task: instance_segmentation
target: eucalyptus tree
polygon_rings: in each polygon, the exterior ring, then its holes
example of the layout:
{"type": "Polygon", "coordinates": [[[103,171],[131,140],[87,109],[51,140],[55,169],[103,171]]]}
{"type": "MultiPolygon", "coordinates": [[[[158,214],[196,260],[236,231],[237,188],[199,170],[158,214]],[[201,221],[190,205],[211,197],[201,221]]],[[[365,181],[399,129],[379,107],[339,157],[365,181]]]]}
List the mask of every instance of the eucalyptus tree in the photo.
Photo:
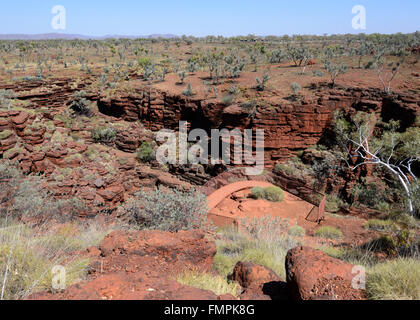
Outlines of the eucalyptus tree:
{"type": "Polygon", "coordinates": [[[400,184],[406,196],[408,210],[411,215],[419,214],[419,209],[418,199],[420,188],[418,177],[414,174],[413,166],[420,164],[420,127],[414,125],[402,132],[399,122],[391,120],[387,123],[378,120],[374,114],[359,112],[350,119],[345,117],[342,113],[336,113],[335,130],[338,135],[338,140],[344,150],[346,150],[353,164],[348,163],[353,171],[362,166],[371,165],[375,167],[382,168],[391,174],[400,184]]]}
{"type": "Polygon", "coordinates": [[[363,58],[371,53],[373,49],[373,44],[369,42],[365,41],[361,41],[361,42],[357,48],[353,50],[354,54],[359,57],[358,64],[359,69],[361,69],[363,68],[362,64],[363,58]]]}
{"type": "Polygon", "coordinates": [[[408,52],[405,47],[401,47],[395,52],[392,53],[397,56],[397,58],[393,57],[387,57],[386,49],[381,49],[383,48],[378,49],[378,53],[376,54],[375,65],[378,77],[382,85],[383,89],[385,93],[390,93],[391,89],[391,83],[395,78],[404,62],[408,52]],[[391,60],[389,59],[397,59],[397,61],[391,60]]]}
{"type": "Polygon", "coordinates": [[[270,77],[267,70],[265,70],[263,76],[260,78],[256,78],[257,85],[256,86],[257,91],[264,91],[266,86],[266,84],[270,79],[270,77]]]}
{"type": "Polygon", "coordinates": [[[347,65],[343,63],[338,63],[334,62],[335,54],[334,55],[334,50],[330,48],[328,48],[324,51],[325,57],[325,70],[329,73],[331,80],[331,86],[334,87],[336,83],[336,80],[338,76],[346,73],[347,71],[347,65]]]}
{"type": "Polygon", "coordinates": [[[312,53],[309,47],[304,46],[302,45],[298,47],[288,44],[286,48],[287,50],[288,55],[293,61],[296,67],[305,66],[307,63],[312,57],[312,53]]]}

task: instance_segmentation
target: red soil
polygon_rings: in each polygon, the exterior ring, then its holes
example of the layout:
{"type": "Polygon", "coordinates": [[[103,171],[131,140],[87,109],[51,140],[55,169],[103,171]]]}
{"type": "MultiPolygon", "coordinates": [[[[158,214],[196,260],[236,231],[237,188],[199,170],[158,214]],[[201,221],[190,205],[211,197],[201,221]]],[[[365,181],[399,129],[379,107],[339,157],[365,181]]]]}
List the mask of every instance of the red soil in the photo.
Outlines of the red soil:
{"type": "Polygon", "coordinates": [[[325,220],[320,225],[316,223],[306,220],[307,215],[315,206],[285,191],[284,201],[276,203],[263,200],[255,200],[249,197],[251,188],[256,186],[265,187],[272,185],[270,183],[258,181],[241,181],[223,187],[217,190],[208,196],[210,211],[209,217],[217,226],[232,225],[239,225],[242,220],[265,217],[263,216],[270,216],[288,220],[290,226],[297,225],[303,227],[306,231],[306,235],[304,238],[306,245],[317,246],[327,243],[332,244],[362,244],[376,235],[364,228],[366,220],[359,218],[327,214],[325,220]],[[343,238],[336,240],[326,240],[318,237],[314,237],[314,232],[320,226],[331,226],[339,228],[343,233],[343,238]]]}

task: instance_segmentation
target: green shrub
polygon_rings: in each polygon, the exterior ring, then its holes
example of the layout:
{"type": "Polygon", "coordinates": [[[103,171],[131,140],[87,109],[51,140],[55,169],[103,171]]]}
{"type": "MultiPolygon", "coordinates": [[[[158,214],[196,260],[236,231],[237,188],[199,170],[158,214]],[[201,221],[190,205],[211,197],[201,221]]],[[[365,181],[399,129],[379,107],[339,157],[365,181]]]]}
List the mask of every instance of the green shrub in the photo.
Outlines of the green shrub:
{"type": "Polygon", "coordinates": [[[290,84],[290,86],[293,93],[293,96],[297,96],[301,89],[302,89],[300,85],[298,83],[294,82],[290,84]]]}
{"type": "Polygon", "coordinates": [[[273,202],[279,202],[283,201],[285,195],[282,189],[278,187],[275,186],[271,186],[266,188],[259,187],[255,187],[251,189],[251,196],[255,199],[264,199],[273,202]]]}
{"type": "Polygon", "coordinates": [[[405,259],[399,258],[399,259],[378,264],[369,270],[368,269],[367,276],[366,287],[368,298],[376,300],[420,300],[420,260],[416,259],[405,259]]]}
{"type": "Polygon", "coordinates": [[[143,142],[136,152],[137,159],[138,159],[142,162],[147,163],[153,161],[155,158],[155,153],[152,144],[148,142],[143,142]]]}
{"type": "Polygon", "coordinates": [[[190,83],[188,83],[187,87],[183,92],[184,95],[187,96],[193,96],[194,94],[192,87],[190,83]]]}
{"type": "Polygon", "coordinates": [[[290,236],[301,237],[303,237],[304,236],[306,232],[304,228],[297,225],[294,225],[294,226],[290,228],[288,232],[290,236]]]}
{"type": "Polygon", "coordinates": [[[375,252],[384,252],[388,254],[394,254],[396,251],[396,244],[392,236],[390,235],[381,235],[381,236],[363,245],[363,248],[375,252]]]}
{"type": "Polygon", "coordinates": [[[276,186],[271,186],[264,189],[264,198],[269,201],[274,202],[279,202],[283,201],[285,196],[283,190],[280,188],[276,186]]]}
{"type": "Polygon", "coordinates": [[[223,96],[221,100],[225,105],[229,106],[233,103],[234,99],[234,96],[232,94],[228,94],[228,95],[223,96]]]}
{"type": "Polygon", "coordinates": [[[25,153],[25,149],[16,146],[8,150],[3,153],[3,158],[6,159],[10,159],[14,153],[21,154],[25,153]]]}
{"type": "Polygon", "coordinates": [[[328,212],[334,213],[339,212],[341,208],[345,207],[345,203],[336,195],[330,195],[332,194],[328,195],[327,196],[325,207],[325,210],[328,212]]]}
{"type": "Polygon", "coordinates": [[[138,61],[138,66],[143,70],[153,64],[152,63],[152,62],[150,58],[148,57],[140,57],[139,59],[138,57],[137,63],[138,61]]]}
{"type": "Polygon", "coordinates": [[[291,177],[305,181],[312,178],[313,177],[313,173],[310,167],[304,164],[299,157],[295,157],[291,159],[286,163],[277,163],[274,168],[274,173],[279,174],[284,174],[289,177],[291,177]]]}
{"type": "Polygon", "coordinates": [[[80,91],[73,94],[72,99],[73,99],[69,107],[75,114],[80,115],[89,116],[91,113],[90,105],[90,101],[85,98],[86,94],[86,92],[82,91],[80,91]]]}
{"type": "Polygon", "coordinates": [[[264,192],[265,192],[264,188],[260,187],[255,187],[251,189],[251,194],[252,198],[257,199],[263,199],[264,197],[264,192]]]}
{"type": "Polygon", "coordinates": [[[114,143],[116,138],[117,132],[115,128],[109,127],[99,127],[101,128],[97,128],[92,131],[92,137],[96,144],[97,143],[103,143],[108,145],[114,143]]]}
{"type": "Polygon", "coordinates": [[[387,213],[389,212],[391,207],[390,204],[384,201],[381,201],[377,203],[374,208],[379,211],[384,212],[382,213],[387,213]]]}
{"type": "Polygon", "coordinates": [[[241,106],[241,108],[248,112],[254,111],[257,106],[257,102],[253,100],[250,101],[247,101],[242,103],[241,106]]]}
{"type": "Polygon", "coordinates": [[[317,228],[314,233],[315,236],[320,237],[327,239],[338,239],[343,237],[343,234],[341,230],[335,227],[331,226],[324,226],[317,228]]]}
{"type": "Polygon", "coordinates": [[[257,85],[256,86],[256,90],[259,91],[264,91],[266,87],[266,83],[270,80],[270,77],[267,71],[266,70],[261,78],[256,78],[257,85]]]}
{"type": "Polygon", "coordinates": [[[342,257],[344,254],[344,249],[341,247],[337,247],[329,246],[325,245],[325,246],[318,247],[317,249],[325,253],[329,256],[339,259],[342,259],[342,257]]]}
{"type": "Polygon", "coordinates": [[[201,193],[195,191],[183,192],[176,190],[167,192],[156,189],[155,191],[146,192],[142,191],[137,194],[135,198],[130,200],[124,208],[129,217],[131,217],[140,228],[164,230],[174,232],[181,230],[190,230],[205,227],[207,218],[208,211],[207,198],[201,193]]]}
{"type": "Polygon", "coordinates": [[[14,98],[15,94],[13,91],[14,90],[8,90],[0,89],[0,108],[5,108],[10,109],[11,103],[11,99],[14,98]]]}
{"type": "Polygon", "coordinates": [[[180,79],[180,83],[183,84],[184,84],[185,79],[187,76],[186,72],[187,71],[183,70],[178,72],[178,76],[180,79]]]}
{"type": "Polygon", "coordinates": [[[381,252],[385,253],[389,256],[398,257],[420,257],[420,242],[419,237],[416,230],[397,230],[399,231],[388,233],[390,234],[384,234],[377,238],[363,245],[363,248],[368,249],[374,252],[381,252]]]}

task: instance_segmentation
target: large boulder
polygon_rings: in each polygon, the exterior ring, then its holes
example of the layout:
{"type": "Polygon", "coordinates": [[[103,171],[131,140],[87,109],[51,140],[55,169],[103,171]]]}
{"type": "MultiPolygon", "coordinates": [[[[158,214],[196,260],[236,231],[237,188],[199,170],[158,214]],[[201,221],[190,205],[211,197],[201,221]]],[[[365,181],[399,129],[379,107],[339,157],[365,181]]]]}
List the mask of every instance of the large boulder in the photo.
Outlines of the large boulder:
{"type": "Polygon", "coordinates": [[[236,281],[241,285],[244,290],[240,296],[241,300],[267,300],[271,299],[276,300],[280,300],[288,299],[288,292],[286,283],[272,270],[270,268],[250,262],[238,262],[234,268],[232,276],[232,280],[236,281]]]}
{"type": "Polygon", "coordinates": [[[287,255],[285,264],[286,270],[287,283],[294,300],[317,300],[321,299],[342,300],[359,300],[364,298],[364,291],[353,287],[352,281],[357,276],[357,272],[352,264],[330,257],[321,251],[306,247],[298,247],[289,251],[287,255]]]}
{"type": "Polygon", "coordinates": [[[233,272],[232,279],[240,284],[244,288],[259,287],[266,283],[274,281],[280,281],[280,278],[274,271],[267,267],[250,262],[238,262],[235,266],[233,272]]]}

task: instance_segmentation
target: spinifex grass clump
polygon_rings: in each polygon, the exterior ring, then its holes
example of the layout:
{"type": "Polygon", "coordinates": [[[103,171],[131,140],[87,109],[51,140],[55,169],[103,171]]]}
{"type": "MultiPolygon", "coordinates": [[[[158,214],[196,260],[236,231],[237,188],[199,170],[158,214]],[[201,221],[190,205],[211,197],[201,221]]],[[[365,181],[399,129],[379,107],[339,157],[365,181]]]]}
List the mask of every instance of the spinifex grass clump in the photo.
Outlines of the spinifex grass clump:
{"type": "Polygon", "coordinates": [[[46,224],[35,226],[26,225],[14,220],[1,219],[0,224],[0,300],[10,300],[23,299],[29,295],[39,291],[53,291],[53,266],[65,266],[65,285],[68,286],[83,279],[87,275],[89,262],[88,258],[72,254],[73,252],[87,249],[92,246],[97,246],[110,230],[97,223],[91,223],[86,225],[73,223],[64,225],[57,229],[51,229],[50,225],[46,224]]]}
{"type": "Polygon", "coordinates": [[[240,285],[236,282],[230,281],[225,277],[221,275],[216,275],[208,273],[197,272],[191,271],[185,271],[177,276],[176,279],[179,283],[201,289],[211,291],[217,295],[230,294],[236,297],[240,292],[240,285]]]}
{"type": "Polygon", "coordinates": [[[395,260],[379,264],[368,270],[367,277],[367,294],[370,299],[379,300],[420,300],[420,260],[411,258],[400,258],[395,260]]]}
{"type": "Polygon", "coordinates": [[[213,268],[226,277],[231,274],[236,263],[240,261],[250,261],[267,267],[272,269],[281,277],[285,279],[285,267],[284,269],[285,258],[288,250],[300,245],[293,237],[289,236],[288,231],[290,228],[288,221],[270,217],[267,216],[259,219],[249,220],[245,220],[240,223],[244,226],[239,230],[232,228],[226,228],[219,231],[220,238],[216,241],[217,247],[217,253],[214,259],[213,268]]]}
{"type": "Polygon", "coordinates": [[[366,229],[380,231],[389,231],[396,230],[398,227],[394,221],[390,220],[371,219],[366,222],[365,227],[366,229]]]}
{"type": "Polygon", "coordinates": [[[327,239],[338,239],[343,237],[343,234],[341,230],[335,227],[331,226],[321,226],[323,227],[319,227],[314,233],[315,236],[327,239]]]}

